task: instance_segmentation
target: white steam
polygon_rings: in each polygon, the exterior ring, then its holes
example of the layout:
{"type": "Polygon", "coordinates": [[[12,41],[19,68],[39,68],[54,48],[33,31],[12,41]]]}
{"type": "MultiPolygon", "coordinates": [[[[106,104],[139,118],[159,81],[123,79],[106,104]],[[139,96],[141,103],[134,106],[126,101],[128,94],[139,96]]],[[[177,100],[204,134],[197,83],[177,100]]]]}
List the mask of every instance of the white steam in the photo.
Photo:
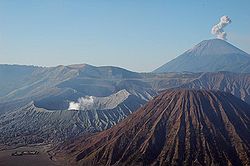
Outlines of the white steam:
{"type": "Polygon", "coordinates": [[[111,96],[101,97],[87,96],[79,98],[76,102],[73,101],[69,103],[69,107],[68,110],[110,110],[115,108],[120,104],[126,100],[130,95],[130,93],[124,89],[119,91],[118,92],[110,95],[111,96]]]}
{"type": "Polygon", "coordinates": [[[227,40],[226,38],[227,34],[228,33],[224,32],[223,28],[229,24],[231,23],[231,19],[227,16],[223,16],[220,18],[220,22],[212,27],[211,33],[214,35],[216,35],[216,37],[220,39],[227,40]]]}
{"type": "Polygon", "coordinates": [[[71,102],[70,101],[68,110],[88,110],[92,108],[93,108],[94,104],[94,101],[95,97],[91,96],[85,96],[87,97],[83,97],[79,98],[77,102],[71,102]]]}

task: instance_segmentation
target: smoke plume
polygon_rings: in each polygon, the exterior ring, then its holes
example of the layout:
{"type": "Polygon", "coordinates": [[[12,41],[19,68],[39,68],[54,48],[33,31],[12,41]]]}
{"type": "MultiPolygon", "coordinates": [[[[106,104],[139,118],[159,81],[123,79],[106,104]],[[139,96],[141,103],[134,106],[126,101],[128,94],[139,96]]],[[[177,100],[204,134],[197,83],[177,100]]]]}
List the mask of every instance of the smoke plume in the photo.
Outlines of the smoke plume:
{"type": "Polygon", "coordinates": [[[224,32],[223,28],[229,24],[231,23],[231,19],[227,16],[223,16],[220,18],[220,22],[212,27],[211,33],[214,35],[216,35],[216,37],[220,39],[227,40],[226,38],[227,34],[228,33],[224,32]]]}
{"type": "Polygon", "coordinates": [[[92,96],[85,96],[87,97],[83,97],[79,98],[77,102],[71,102],[70,101],[69,106],[68,110],[91,110],[89,109],[93,108],[94,104],[94,97],[92,96]]]}

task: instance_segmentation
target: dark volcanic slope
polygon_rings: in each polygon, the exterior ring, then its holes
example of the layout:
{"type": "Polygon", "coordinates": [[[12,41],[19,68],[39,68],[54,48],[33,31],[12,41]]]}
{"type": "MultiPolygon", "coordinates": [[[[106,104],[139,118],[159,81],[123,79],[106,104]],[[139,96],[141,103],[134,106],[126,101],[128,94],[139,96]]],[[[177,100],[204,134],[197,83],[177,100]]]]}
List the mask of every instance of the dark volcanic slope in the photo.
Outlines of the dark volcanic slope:
{"type": "Polygon", "coordinates": [[[194,80],[179,87],[183,88],[198,89],[218,90],[230,93],[240,98],[244,101],[250,104],[250,74],[248,73],[238,73],[222,72],[219,72],[215,73],[205,73],[201,75],[201,76],[194,80]]]}
{"type": "Polygon", "coordinates": [[[250,106],[241,100],[228,93],[220,92],[214,92],[202,90],[168,90],[153,100],[119,124],[108,130],[92,136],[83,138],[57,149],[55,158],[58,159],[65,155],[69,156],[69,162],[76,163],[82,165],[197,165],[250,165],[250,106]],[[63,150],[66,154],[61,153],[63,150]]]}

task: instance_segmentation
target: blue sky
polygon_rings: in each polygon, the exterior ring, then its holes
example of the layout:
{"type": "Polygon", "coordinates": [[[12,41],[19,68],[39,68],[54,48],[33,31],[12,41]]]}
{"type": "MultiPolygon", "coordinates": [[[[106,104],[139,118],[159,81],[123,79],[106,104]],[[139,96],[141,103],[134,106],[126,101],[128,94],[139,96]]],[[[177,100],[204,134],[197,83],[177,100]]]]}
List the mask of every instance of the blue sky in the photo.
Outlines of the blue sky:
{"type": "Polygon", "coordinates": [[[86,63],[99,66],[102,65],[110,65],[122,67],[136,71],[151,71],[156,68],[179,55],[196,44],[203,40],[214,38],[210,33],[211,27],[218,22],[220,17],[227,14],[232,20],[232,23],[224,29],[228,34],[228,41],[238,47],[249,53],[250,53],[250,0],[181,0],[69,0],[0,0],[0,63],[15,64],[21,64],[45,66],[55,66],[61,64],[65,64],[86,63]]]}

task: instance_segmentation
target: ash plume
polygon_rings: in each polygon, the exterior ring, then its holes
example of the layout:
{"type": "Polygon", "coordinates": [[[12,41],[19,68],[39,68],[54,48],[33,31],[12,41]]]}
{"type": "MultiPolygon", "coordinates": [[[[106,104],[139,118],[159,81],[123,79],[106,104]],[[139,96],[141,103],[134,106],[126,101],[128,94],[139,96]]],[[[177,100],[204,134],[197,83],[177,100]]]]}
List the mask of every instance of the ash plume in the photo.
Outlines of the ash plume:
{"type": "Polygon", "coordinates": [[[216,37],[223,40],[227,40],[226,35],[227,37],[227,33],[223,31],[225,30],[223,28],[229,24],[231,23],[231,19],[227,16],[223,16],[220,18],[220,22],[212,27],[211,33],[214,35],[216,35],[216,37]]]}

